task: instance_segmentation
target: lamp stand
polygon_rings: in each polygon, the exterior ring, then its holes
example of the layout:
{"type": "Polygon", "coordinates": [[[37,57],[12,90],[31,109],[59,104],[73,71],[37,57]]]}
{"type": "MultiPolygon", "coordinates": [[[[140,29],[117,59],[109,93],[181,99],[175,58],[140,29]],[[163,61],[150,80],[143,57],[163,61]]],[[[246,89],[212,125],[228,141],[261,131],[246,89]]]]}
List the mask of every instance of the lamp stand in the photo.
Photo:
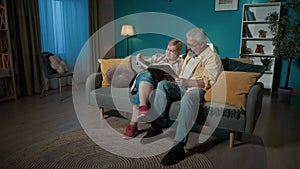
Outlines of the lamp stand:
{"type": "Polygon", "coordinates": [[[129,37],[126,38],[127,50],[127,56],[129,56],[129,40],[128,42],[129,37]]]}

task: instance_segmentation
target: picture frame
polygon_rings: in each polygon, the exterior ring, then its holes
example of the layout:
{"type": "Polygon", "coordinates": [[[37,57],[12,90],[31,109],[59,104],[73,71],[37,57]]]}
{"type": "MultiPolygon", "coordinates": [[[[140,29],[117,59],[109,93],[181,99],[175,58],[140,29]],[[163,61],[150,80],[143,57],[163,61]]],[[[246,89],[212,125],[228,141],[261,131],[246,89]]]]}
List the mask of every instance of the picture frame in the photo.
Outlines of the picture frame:
{"type": "Polygon", "coordinates": [[[215,11],[222,11],[233,10],[237,10],[238,8],[238,0],[215,0],[215,11]]]}

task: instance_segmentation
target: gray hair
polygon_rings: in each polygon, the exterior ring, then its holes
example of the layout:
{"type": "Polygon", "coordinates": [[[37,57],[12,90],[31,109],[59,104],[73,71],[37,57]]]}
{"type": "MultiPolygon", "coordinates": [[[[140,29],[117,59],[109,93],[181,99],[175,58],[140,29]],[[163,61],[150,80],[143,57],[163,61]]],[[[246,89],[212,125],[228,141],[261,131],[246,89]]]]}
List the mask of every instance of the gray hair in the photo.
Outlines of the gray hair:
{"type": "Polygon", "coordinates": [[[189,38],[192,39],[197,42],[201,44],[201,43],[206,44],[207,44],[207,36],[205,32],[202,28],[194,28],[190,30],[189,30],[186,35],[188,39],[189,38]]]}

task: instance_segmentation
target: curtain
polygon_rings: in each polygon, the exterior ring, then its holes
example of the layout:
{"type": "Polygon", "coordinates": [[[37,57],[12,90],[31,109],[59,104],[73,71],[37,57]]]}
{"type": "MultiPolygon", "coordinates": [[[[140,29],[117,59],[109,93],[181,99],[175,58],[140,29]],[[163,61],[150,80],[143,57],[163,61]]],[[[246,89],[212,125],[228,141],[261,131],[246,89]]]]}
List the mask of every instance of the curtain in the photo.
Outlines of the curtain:
{"type": "Polygon", "coordinates": [[[40,74],[39,60],[38,56],[41,50],[40,37],[39,11],[38,4],[38,0],[7,0],[7,8],[9,24],[11,38],[12,54],[13,58],[17,91],[17,96],[27,95],[31,95],[37,93],[41,91],[40,74]]]}
{"type": "Polygon", "coordinates": [[[104,43],[100,42],[106,39],[102,38],[101,39],[101,34],[98,30],[101,28],[102,24],[102,18],[101,14],[102,14],[101,6],[103,1],[101,0],[88,0],[88,4],[89,26],[89,39],[87,43],[85,45],[79,56],[78,61],[74,70],[79,76],[76,77],[76,81],[84,83],[89,75],[96,72],[99,66],[97,59],[100,58],[102,50],[102,44],[104,43]]]}
{"type": "MultiPolygon", "coordinates": [[[[46,52],[50,52],[58,55],[64,59],[68,63],[69,71],[73,71],[75,65],[78,57],[84,45],[88,39],[89,35],[88,14],[88,0],[39,0],[40,18],[41,28],[42,50],[46,52]]],[[[54,81],[50,82],[50,88],[56,88],[58,83],[54,81]]],[[[65,78],[63,80],[63,84],[67,83],[65,78]]],[[[67,81],[70,82],[70,79],[67,81]]]]}
{"type": "Polygon", "coordinates": [[[102,24],[101,13],[101,8],[102,0],[88,0],[89,14],[89,32],[91,39],[90,37],[89,44],[89,67],[88,74],[96,72],[98,68],[99,64],[97,62],[98,57],[99,59],[100,54],[100,50],[98,50],[101,45],[100,41],[101,39],[98,31],[98,33],[97,34],[97,30],[101,28],[102,24]]]}
{"type": "Polygon", "coordinates": [[[89,14],[89,28],[90,38],[87,46],[88,54],[88,60],[86,64],[87,66],[86,70],[86,74],[90,74],[96,72],[100,66],[96,59],[103,58],[110,58],[115,57],[114,44],[114,26],[113,22],[114,18],[114,1],[96,0],[88,0],[89,14]]]}
{"type": "Polygon", "coordinates": [[[97,30],[101,28],[102,24],[101,26],[101,5],[102,0],[88,0],[88,4],[89,18],[89,34],[90,36],[94,34],[97,30]]]}

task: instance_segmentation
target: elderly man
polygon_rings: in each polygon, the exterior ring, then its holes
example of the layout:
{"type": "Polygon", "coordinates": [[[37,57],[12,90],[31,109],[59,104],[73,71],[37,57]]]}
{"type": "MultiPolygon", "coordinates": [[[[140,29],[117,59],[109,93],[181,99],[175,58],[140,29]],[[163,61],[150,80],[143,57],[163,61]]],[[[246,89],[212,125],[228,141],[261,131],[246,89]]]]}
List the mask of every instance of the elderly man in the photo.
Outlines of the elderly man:
{"type": "MultiPolygon", "coordinates": [[[[207,37],[205,32],[203,29],[195,28],[187,32],[187,44],[188,54],[184,61],[179,78],[175,79],[175,82],[163,81],[159,82],[157,88],[153,104],[157,113],[162,115],[169,112],[169,105],[173,102],[181,99],[180,108],[177,120],[177,126],[174,140],[174,144],[170,151],[165,155],[161,162],[162,165],[170,165],[175,164],[184,158],[184,147],[187,142],[188,134],[198,114],[200,104],[204,101],[204,95],[207,89],[209,89],[215,82],[222,69],[222,64],[220,59],[216,53],[207,45],[207,37]]],[[[149,143],[153,137],[162,133],[161,118],[151,122],[151,126],[148,130],[147,133],[141,141],[141,143],[149,143]]]]}

